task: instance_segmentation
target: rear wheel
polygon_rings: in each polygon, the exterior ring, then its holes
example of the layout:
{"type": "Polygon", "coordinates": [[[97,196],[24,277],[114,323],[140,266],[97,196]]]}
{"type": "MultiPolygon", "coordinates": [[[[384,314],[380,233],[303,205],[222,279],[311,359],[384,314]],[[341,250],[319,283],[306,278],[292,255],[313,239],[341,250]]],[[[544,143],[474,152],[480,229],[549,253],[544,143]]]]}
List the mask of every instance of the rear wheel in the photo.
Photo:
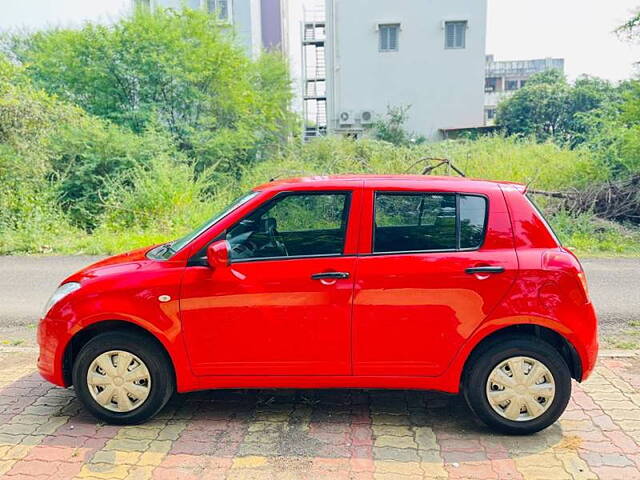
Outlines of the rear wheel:
{"type": "Polygon", "coordinates": [[[568,366],[560,354],[549,344],[539,339],[519,338],[512,338],[492,345],[470,358],[464,386],[465,397],[471,409],[488,425],[500,431],[511,434],[531,434],[546,428],[555,422],[565,409],[571,395],[571,376],[568,366]]]}
{"type": "Polygon", "coordinates": [[[135,424],[143,422],[151,418],[161,410],[169,399],[174,390],[173,370],[165,352],[156,344],[138,334],[124,331],[100,334],[85,344],[77,356],[73,366],[73,383],[78,396],[86,408],[97,418],[113,424],[135,424]]]}

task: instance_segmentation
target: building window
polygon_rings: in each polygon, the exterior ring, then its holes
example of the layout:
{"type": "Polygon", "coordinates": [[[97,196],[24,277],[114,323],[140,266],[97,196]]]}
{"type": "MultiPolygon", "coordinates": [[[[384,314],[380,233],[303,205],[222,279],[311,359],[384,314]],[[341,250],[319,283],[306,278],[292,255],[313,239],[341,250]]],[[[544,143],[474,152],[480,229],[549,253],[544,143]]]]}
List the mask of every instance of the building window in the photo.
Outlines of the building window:
{"type": "Polygon", "coordinates": [[[216,13],[220,20],[227,21],[231,21],[231,0],[206,0],[206,8],[209,13],[216,13]]]}
{"type": "Polygon", "coordinates": [[[400,28],[400,24],[380,24],[379,27],[379,48],[381,52],[389,52],[398,51],[398,40],[400,28]]]}
{"type": "Polygon", "coordinates": [[[150,0],[134,0],[133,3],[135,9],[149,9],[150,7],[150,0]]]}
{"type": "Polygon", "coordinates": [[[488,109],[487,112],[487,118],[490,120],[494,119],[496,115],[496,109],[488,109]]]}
{"type": "Polygon", "coordinates": [[[518,81],[516,80],[507,80],[506,83],[506,87],[505,87],[507,91],[513,91],[518,89],[518,81]]]}
{"type": "Polygon", "coordinates": [[[485,80],[485,92],[487,93],[494,92],[497,90],[498,82],[498,78],[494,77],[487,77],[485,80]]]}
{"type": "Polygon", "coordinates": [[[445,23],[445,48],[450,49],[464,49],[466,46],[466,39],[467,21],[449,21],[445,23]]]}
{"type": "Polygon", "coordinates": [[[520,88],[522,88],[526,85],[527,81],[525,80],[521,80],[520,83],[520,88]]]}

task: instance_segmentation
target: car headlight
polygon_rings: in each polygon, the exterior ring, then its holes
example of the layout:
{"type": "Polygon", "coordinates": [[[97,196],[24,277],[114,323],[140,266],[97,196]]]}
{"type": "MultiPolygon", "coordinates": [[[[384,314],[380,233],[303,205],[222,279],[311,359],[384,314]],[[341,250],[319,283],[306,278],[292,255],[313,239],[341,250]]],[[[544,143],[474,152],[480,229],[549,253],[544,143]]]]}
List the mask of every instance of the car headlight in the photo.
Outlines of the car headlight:
{"type": "Polygon", "coordinates": [[[49,299],[44,307],[43,318],[49,311],[53,306],[69,294],[79,289],[81,285],[76,282],[70,282],[59,286],[49,299]]]}

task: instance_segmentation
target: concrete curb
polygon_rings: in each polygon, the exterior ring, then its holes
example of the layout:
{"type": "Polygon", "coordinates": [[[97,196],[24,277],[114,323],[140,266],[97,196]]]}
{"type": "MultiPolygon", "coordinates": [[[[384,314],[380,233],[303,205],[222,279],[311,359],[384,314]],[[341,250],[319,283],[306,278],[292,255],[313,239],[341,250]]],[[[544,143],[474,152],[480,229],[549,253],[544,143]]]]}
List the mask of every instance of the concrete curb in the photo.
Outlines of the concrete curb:
{"type": "Polygon", "coordinates": [[[612,350],[601,350],[599,353],[599,358],[640,358],[640,350],[616,350],[610,349],[612,350]]]}

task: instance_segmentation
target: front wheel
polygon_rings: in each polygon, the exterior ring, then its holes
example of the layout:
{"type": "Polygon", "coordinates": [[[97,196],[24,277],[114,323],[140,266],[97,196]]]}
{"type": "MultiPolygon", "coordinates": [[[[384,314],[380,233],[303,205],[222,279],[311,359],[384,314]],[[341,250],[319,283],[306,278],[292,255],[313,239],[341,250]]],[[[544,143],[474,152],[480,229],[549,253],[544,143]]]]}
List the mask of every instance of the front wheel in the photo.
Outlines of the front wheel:
{"type": "Polygon", "coordinates": [[[79,399],[94,416],[110,424],[138,424],[150,419],[162,409],[174,391],[173,371],[166,353],[155,343],[137,334],[125,331],[118,331],[98,335],[85,344],[75,360],[73,367],[73,383],[79,399]]]}
{"type": "Polygon", "coordinates": [[[470,367],[466,373],[464,388],[465,397],[471,409],[488,425],[504,433],[521,435],[535,433],[553,424],[564,411],[571,395],[571,376],[568,366],[560,354],[550,344],[538,339],[512,338],[493,345],[470,359],[470,367]]]}

